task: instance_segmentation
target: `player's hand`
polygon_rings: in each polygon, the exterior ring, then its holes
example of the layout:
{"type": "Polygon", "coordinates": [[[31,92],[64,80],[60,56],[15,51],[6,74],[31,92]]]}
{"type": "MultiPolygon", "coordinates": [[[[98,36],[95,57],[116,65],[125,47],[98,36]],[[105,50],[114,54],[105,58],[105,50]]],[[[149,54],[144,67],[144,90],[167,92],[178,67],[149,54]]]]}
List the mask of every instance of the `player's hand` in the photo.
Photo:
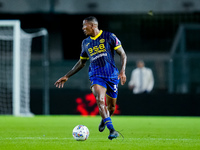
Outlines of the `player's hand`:
{"type": "Polygon", "coordinates": [[[59,88],[63,88],[64,84],[68,79],[68,77],[64,76],[62,77],[56,81],[54,85],[59,88]]]}
{"type": "Polygon", "coordinates": [[[126,78],[125,71],[121,71],[119,75],[118,74],[118,79],[122,80],[121,81],[121,85],[124,85],[126,81],[126,78]]]}

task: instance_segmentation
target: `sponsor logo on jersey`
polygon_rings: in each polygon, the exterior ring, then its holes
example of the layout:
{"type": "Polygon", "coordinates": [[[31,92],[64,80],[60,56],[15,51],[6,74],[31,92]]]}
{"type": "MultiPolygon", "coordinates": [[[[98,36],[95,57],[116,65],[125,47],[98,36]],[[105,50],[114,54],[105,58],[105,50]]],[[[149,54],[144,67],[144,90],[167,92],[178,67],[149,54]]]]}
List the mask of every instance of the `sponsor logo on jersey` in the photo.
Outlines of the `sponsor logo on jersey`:
{"type": "Polygon", "coordinates": [[[100,43],[104,43],[105,41],[105,39],[100,39],[100,43]]]}

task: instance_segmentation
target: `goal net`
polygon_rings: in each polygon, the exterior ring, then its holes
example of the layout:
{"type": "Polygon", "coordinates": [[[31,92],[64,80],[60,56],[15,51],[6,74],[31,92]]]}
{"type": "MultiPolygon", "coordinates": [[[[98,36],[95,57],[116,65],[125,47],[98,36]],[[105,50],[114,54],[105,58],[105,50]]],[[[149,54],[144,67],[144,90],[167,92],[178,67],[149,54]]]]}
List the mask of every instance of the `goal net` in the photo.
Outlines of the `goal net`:
{"type": "Polygon", "coordinates": [[[34,33],[27,33],[22,30],[20,26],[20,20],[0,20],[0,114],[4,114],[7,115],[12,114],[16,116],[34,116],[30,109],[30,68],[31,50],[32,38],[39,36],[44,36],[48,32],[44,29],[34,33]]]}
{"type": "Polygon", "coordinates": [[[180,24],[176,35],[170,52],[169,71],[169,93],[175,93],[188,94],[186,93],[199,94],[200,92],[200,61],[200,30],[200,24],[194,24],[190,23],[192,24],[180,24]]]}

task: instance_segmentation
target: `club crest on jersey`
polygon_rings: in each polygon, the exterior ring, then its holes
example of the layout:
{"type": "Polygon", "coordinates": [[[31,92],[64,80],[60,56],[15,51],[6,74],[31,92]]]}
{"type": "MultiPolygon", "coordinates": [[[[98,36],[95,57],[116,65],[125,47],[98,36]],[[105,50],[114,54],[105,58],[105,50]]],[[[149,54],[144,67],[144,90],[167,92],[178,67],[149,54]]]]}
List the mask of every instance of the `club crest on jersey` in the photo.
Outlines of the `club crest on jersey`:
{"type": "Polygon", "coordinates": [[[100,39],[100,43],[104,43],[105,41],[105,39],[100,39]]]}

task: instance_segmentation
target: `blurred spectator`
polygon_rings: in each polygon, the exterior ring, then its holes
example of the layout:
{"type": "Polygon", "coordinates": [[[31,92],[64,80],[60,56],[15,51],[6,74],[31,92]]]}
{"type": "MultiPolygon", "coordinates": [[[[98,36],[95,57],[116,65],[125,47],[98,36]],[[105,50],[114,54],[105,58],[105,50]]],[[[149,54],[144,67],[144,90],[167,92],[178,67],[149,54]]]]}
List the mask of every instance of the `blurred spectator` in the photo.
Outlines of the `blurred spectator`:
{"type": "Polygon", "coordinates": [[[146,68],[144,62],[141,60],[140,60],[136,62],[137,68],[136,68],[132,71],[130,80],[128,84],[130,90],[131,89],[133,92],[133,94],[137,94],[148,93],[152,91],[154,84],[154,80],[152,70],[150,68],[146,68]]]}

